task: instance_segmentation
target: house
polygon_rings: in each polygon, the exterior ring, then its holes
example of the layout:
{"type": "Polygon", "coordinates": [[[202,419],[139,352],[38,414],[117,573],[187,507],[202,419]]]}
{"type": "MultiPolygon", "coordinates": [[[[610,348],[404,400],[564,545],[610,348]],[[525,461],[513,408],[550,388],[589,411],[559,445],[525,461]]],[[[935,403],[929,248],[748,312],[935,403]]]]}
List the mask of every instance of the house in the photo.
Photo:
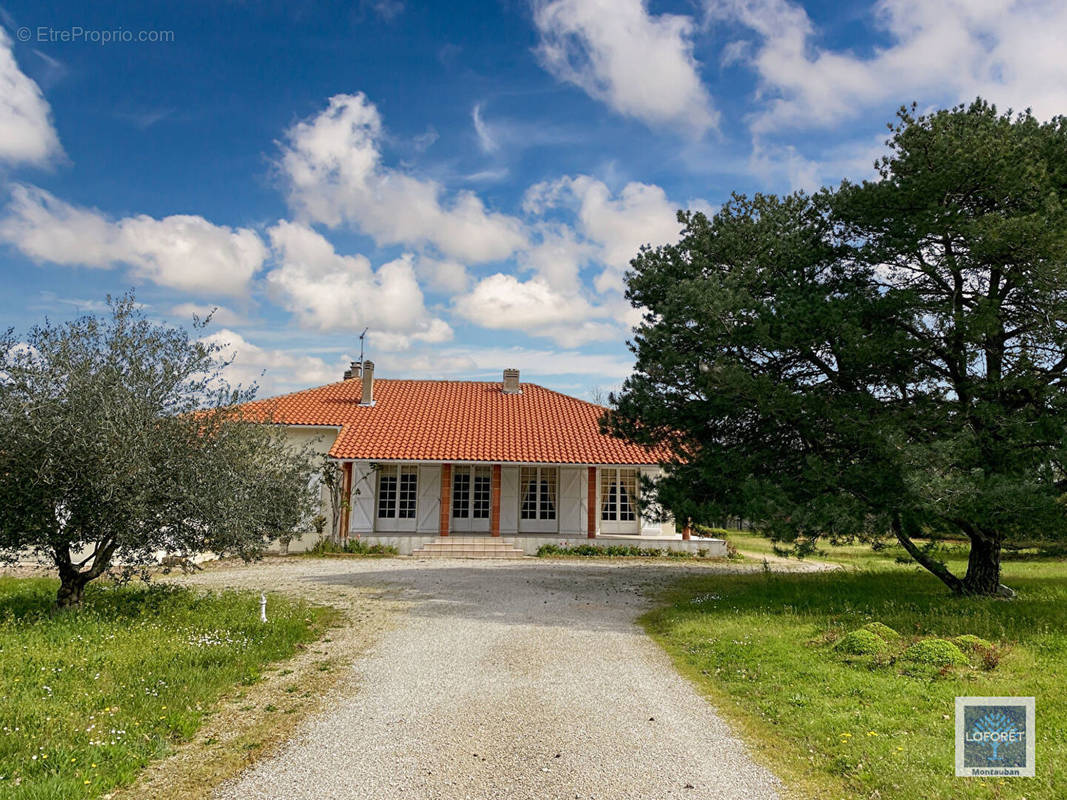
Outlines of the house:
{"type": "MultiPolygon", "coordinates": [[[[342,467],[342,501],[339,515],[341,536],[394,545],[402,553],[421,552],[444,537],[504,537],[514,547],[532,554],[543,543],[582,542],[591,539],[661,548],[724,551],[721,541],[692,541],[676,532],[672,521],[655,520],[641,510],[641,476],[653,478],[660,473],[657,453],[599,432],[602,407],[531,383],[520,383],[518,370],[506,369],[500,382],[376,379],[373,363],[354,363],[341,382],[247,404],[244,409],[258,419],[286,426],[294,445],[312,443],[342,467]]],[[[292,551],[309,547],[315,536],[291,543],[292,551]]],[[[324,514],[331,519],[328,495],[323,491],[324,514]]]]}

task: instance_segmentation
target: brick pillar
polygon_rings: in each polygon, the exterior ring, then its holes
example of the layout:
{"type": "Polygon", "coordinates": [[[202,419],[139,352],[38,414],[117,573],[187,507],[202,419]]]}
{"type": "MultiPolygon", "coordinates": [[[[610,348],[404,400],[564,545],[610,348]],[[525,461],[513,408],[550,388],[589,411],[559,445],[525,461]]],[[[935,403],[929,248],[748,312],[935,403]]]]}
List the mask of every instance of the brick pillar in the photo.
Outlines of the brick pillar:
{"type": "Polygon", "coordinates": [[[690,540],[692,532],[692,519],[690,516],[685,524],[682,529],[682,540],[690,540]]]}
{"type": "Polygon", "coordinates": [[[347,540],[349,535],[350,512],[350,508],[352,500],[352,484],[353,466],[352,462],[344,462],[342,466],[342,481],[341,500],[340,527],[339,536],[342,541],[347,540]]]}
{"type": "Polygon", "coordinates": [[[490,534],[498,538],[501,534],[500,529],[501,474],[501,465],[495,463],[492,467],[491,490],[490,534]]]}
{"type": "Polygon", "coordinates": [[[597,492],[597,468],[590,466],[588,470],[587,509],[587,537],[591,539],[596,537],[596,525],[598,513],[597,492]]]}
{"type": "Polygon", "coordinates": [[[450,505],[452,478],[452,464],[442,464],[441,479],[440,506],[439,530],[440,536],[445,537],[449,535],[450,525],[450,505]]]}

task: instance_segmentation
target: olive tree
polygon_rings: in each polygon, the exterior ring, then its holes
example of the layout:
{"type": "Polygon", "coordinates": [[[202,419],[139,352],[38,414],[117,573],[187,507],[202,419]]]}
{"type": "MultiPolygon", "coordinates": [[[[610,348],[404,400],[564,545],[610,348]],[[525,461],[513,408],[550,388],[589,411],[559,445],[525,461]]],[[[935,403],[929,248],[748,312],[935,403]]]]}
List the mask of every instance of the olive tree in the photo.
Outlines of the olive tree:
{"type": "Polygon", "coordinates": [[[6,560],[31,557],[52,565],[60,576],[59,606],[79,605],[85,585],[113,569],[142,572],[163,554],[187,556],[206,551],[255,559],[271,539],[307,524],[314,504],[313,465],[310,453],[289,447],[280,428],[244,420],[240,404],[252,398],[255,389],[231,390],[222,379],[221,346],[196,339],[186,330],[150,322],[129,295],[109,302],[110,316],[85,316],[64,324],[42,323],[20,337],[10,330],[0,337],[0,556],[6,560]]]}

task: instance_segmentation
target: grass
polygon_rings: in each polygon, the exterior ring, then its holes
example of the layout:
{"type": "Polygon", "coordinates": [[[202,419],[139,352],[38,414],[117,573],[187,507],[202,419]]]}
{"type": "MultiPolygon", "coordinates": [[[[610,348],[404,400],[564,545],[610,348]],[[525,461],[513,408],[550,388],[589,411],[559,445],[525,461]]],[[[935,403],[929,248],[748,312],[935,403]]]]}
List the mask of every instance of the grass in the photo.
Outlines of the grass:
{"type": "Polygon", "coordinates": [[[268,605],[269,624],[259,623],[259,596],[249,593],[200,594],[191,590],[165,585],[117,587],[105,584],[89,585],[82,608],[64,613],[53,610],[57,582],[49,579],[0,577],[0,716],[0,797],[24,800],[98,797],[133,781],[144,766],[193,736],[219,699],[239,686],[257,683],[266,664],[290,656],[300,644],[318,639],[332,612],[272,596],[268,605]]]}
{"type": "MultiPolygon", "coordinates": [[[[875,553],[858,545],[824,552],[820,557],[847,565],[847,569],[824,573],[691,576],[680,580],[663,598],[667,604],[642,619],[648,631],[747,738],[757,756],[783,778],[796,797],[893,799],[1018,798],[1045,800],[1062,797],[1067,778],[1067,640],[1062,610],[1067,606],[1067,563],[1034,559],[1005,563],[1003,580],[1020,593],[1016,600],[953,598],[939,581],[916,567],[899,564],[892,548],[875,553]],[[1032,696],[1037,697],[1037,778],[987,780],[954,778],[954,699],[957,695],[1032,696]],[[967,663],[954,666],[936,658],[917,659],[905,656],[910,646],[936,638],[953,640],[967,656],[967,663]],[[887,642],[855,655],[834,645],[850,633],[865,628],[887,642]]],[[[735,546],[748,554],[770,554],[770,543],[755,536],[730,534],[735,546]]],[[[944,647],[936,643],[911,652],[937,656],[944,647]]],[[[948,552],[948,564],[958,570],[960,553],[948,552]]]]}

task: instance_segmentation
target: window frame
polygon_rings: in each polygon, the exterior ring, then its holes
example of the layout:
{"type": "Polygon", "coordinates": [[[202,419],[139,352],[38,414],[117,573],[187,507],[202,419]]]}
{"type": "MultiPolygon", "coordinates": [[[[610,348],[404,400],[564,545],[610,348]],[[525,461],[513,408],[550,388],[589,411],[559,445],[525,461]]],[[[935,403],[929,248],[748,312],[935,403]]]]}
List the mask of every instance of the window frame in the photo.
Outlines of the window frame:
{"type": "Polygon", "coordinates": [[[640,472],[639,468],[623,467],[600,467],[598,486],[599,490],[598,503],[600,528],[603,533],[613,534],[640,534],[640,472]]]}
{"type": "Polygon", "coordinates": [[[541,530],[555,529],[558,525],[559,513],[559,491],[560,469],[556,466],[522,465],[519,474],[519,495],[518,500],[520,529],[541,530]]]}
{"type": "Polygon", "coordinates": [[[414,531],[417,524],[419,497],[419,469],[417,464],[392,463],[375,465],[374,527],[376,531],[414,531]]]}

